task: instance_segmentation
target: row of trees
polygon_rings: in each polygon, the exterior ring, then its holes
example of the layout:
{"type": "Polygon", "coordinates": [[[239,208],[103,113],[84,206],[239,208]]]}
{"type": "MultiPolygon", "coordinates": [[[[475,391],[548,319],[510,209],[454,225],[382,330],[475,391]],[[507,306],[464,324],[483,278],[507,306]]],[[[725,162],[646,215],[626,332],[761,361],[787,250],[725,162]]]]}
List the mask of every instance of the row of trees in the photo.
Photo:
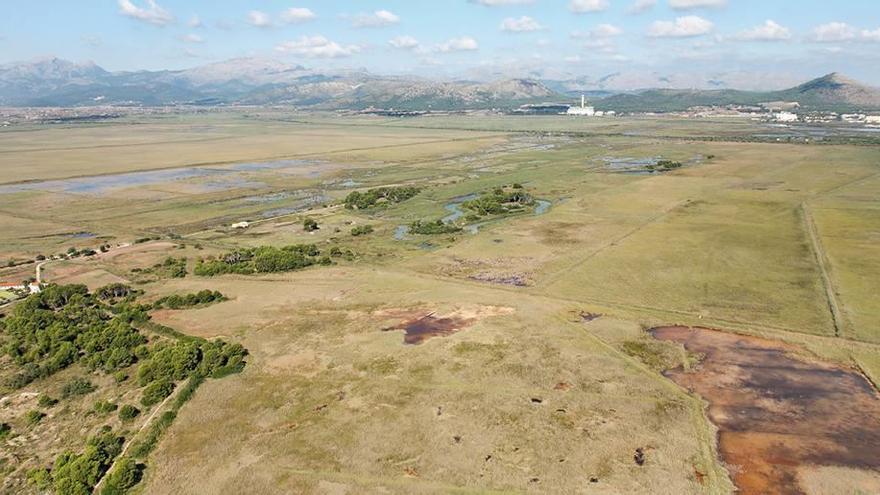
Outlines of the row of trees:
{"type": "Polygon", "coordinates": [[[162,297],[153,303],[153,309],[163,309],[161,308],[176,309],[190,308],[192,307],[208,305],[228,300],[220,291],[213,291],[206,289],[196,293],[192,293],[184,295],[173,295],[162,297]]]}

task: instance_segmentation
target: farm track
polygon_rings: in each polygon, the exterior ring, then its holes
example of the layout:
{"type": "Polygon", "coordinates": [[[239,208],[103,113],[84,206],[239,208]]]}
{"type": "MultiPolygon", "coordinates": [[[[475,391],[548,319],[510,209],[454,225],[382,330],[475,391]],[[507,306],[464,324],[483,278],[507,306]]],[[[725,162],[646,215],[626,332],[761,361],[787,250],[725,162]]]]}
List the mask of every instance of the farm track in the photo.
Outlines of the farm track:
{"type": "Polygon", "coordinates": [[[812,213],[807,203],[801,203],[801,209],[814,258],[820,271],[822,283],[831,316],[835,336],[841,337],[844,330],[844,321],[837,296],[836,290],[831,277],[829,267],[830,263],[821,241],[812,213]]]}

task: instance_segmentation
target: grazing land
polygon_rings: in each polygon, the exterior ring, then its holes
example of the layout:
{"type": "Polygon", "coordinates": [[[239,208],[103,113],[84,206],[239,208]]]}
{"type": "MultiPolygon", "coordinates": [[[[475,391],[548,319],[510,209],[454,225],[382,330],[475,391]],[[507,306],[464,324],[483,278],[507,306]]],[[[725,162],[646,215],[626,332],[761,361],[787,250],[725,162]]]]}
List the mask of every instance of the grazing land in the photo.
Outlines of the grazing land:
{"type": "MultiPolygon", "coordinates": [[[[708,351],[678,339],[657,339],[647,330],[672,325],[714,328],[780,349],[791,368],[809,362],[819,369],[865,380],[858,400],[877,410],[880,360],[880,148],[842,135],[817,140],[745,119],[508,117],[484,114],[390,118],[253,109],[192,115],[128,117],[111,121],[0,129],[0,266],[0,280],[16,285],[32,277],[45,284],[83,284],[94,294],[131,289],[127,302],[94,302],[105,320],[136,307],[138,316],[125,323],[140,337],[112,367],[90,366],[84,357],[21,384],[21,355],[9,351],[10,329],[0,330],[0,424],[0,491],[38,493],[67,479],[54,461],[65,452],[101,451],[99,476],[83,484],[119,483],[127,469],[138,476],[130,491],[145,493],[488,493],[729,493],[742,484],[742,458],[716,439],[725,432],[707,388],[679,386],[705,382],[708,351]],[[161,377],[153,372],[163,345],[189,346],[208,356],[210,345],[239,346],[232,368],[161,377]],[[65,385],[87,379],[93,390],[64,396],[65,385]],[[130,418],[112,406],[144,409],[130,418]],[[40,396],[61,399],[50,407],[40,396]]],[[[788,481],[805,493],[855,492],[880,487],[880,467],[875,456],[836,456],[833,462],[801,455],[788,481]]],[[[6,290],[0,292],[4,327],[29,302],[6,290]]],[[[774,383],[760,384],[773,402],[774,383]]]]}

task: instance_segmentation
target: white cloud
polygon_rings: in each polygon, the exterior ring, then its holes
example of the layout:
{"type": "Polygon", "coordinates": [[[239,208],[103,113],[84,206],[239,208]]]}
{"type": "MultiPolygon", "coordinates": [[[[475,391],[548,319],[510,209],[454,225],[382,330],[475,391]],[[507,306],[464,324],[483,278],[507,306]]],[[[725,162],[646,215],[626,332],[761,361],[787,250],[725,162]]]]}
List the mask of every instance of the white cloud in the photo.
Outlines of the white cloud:
{"type": "Polygon", "coordinates": [[[735,38],[744,41],[782,41],[791,39],[792,35],[790,30],[772,20],[767,20],[764,24],[753,27],[738,34],[735,38]]]}
{"type": "Polygon", "coordinates": [[[830,22],[816,27],[813,32],[813,40],[819,42],[833,42],[850,41],[856,39],[858,35],[857,29],[843,22],[830,22]]]}
{"type": "Polygon", "coordinates": [[[645,12],[653,8],[656,4],[658,0],[637,0],[628,8],[627,12],[631,14],[640,14],[645,12]]]}
{"type": "Polygon", "coordinates": [[[579,13],[600,12],[606,10],[609,6],[608,0],[571,0],[569,7],[570,10],[575,13],[579,13]]]}
{"type": "Polygon", "coordinates": [[[453,38],[445,42],[435,46],[434,51],[445,53],[464,51],[474,51],[479,49],[479,44],[474,38],[467,36],[462,36],[464,37],[453,38]]]}
{"type": "Polygon", "coordinates": [[[727,0],[669,0],[670,7],[677,10],[683,10],[697,8],[704,8],[708,7],[715,8],[725,7],[727,3],[727,0]]]}
{"type": "Polygon", "coordinates": [[[204,38],[196,34],[191,33],[189,34],[183,35],[179,37],[179,40],[185,43],[204,43],[204,38]]]}
{"type": "Polygon", "coordinates": [[[145,8],[133,4],[131,0],[118,0],[118,4],[122,15],[126,16],[155,25],[162,26],[172,23],[174,20],[173,16],[166,10],[158,5],[155,0],[147,0],[147,7],[145,8]]]}
{"type": "Polygon", "coordinates": [[[284,53],[304,56],[310,58],[339,58],[351,56],[361,52],[361,47],[357,45],[341,45],[322,36],[303,36],[295,41],[287,41],[276,46],[275,50],[279,52],[284,53]]]}
{"type": "Polygon", "coordinates": [[[502,6],[519,5],[524,5],[531,4],[535,3],[535,0],[470,0],[470,3],[474,3],[485,6],[492,7],[502,6]]]}
{"type": "Polygon", "coordinates": [[[418,48],[420,45],[417,39],[411,36],[399,36],[392,39],[388,42],[390,46],[398,49],[411,50],[418,48]]]}
{"type": "Polygon", "coordinates": [[[862,38],[866,41],[875,42],[880,42],[880,28],[879,28],[872,31],[868,30],[863,30],[861,33],[862,38]]]}
{"type": "Polygon", "coordinates": [[[281,20],[286,23],[291,24],[306,22],[315,19],[317,16],[310,8],[298,8],[294,7],[286,10],[281,13],[281,20]]]}
{"type": "MultiPolygon", "coordinates": [[[[94,35],[84,35],[79,38],[83,43],[91,47],[98,47],[102,45],[103,41],[101,37],[94,35]]],[[[0,39],[4,39],[1,35],[0,39]]]]}
{"type": "Polygon", "coordinates": [[[651,26],[648,32],[649,36],[656,37],[671,37],[676,38],[691,37],[703,35],[710,33],[714,27],[713,23],[698,16],[691,15],[677,18],[675,21],[655,21],[651,26]]]}
{"type": "Polygon", "coordinates": [[[623,34],[623,30],[616,26],[609,24],[601,24],[589,32],[595,37],[604,38],[616,36],[623,34]]]}
{"type": "Polygon", "coordinates": [[[528,16],[523,16],[519,18],[507,18],[502,21],[500,28],[502,31],[513,32],[532,32],[544,29],[544,27],[536,20],[528,16]]]}
{"type": "Polygon", "coordinates": [[[352,25],[355,27],[382,27],[400,23],[400,17],[392,12],[385,10],[378,10],[370,14],[361,13],[355,16],[352,21],[352,25]]]}
{"type": "Polygon", "coordinates": [[[192,28],[198,28],[203,27],[203,23],[198,15],[193,15],[189,21],[188,21],[187,25],[192,28]]]}
{"type": "Polygon", "coordinates": [[[272,22],[270,16],[264,12],[256,10],[248,12],[247,21],[250,25],[261,28],[267,28],[272,26],[272,22]]]}

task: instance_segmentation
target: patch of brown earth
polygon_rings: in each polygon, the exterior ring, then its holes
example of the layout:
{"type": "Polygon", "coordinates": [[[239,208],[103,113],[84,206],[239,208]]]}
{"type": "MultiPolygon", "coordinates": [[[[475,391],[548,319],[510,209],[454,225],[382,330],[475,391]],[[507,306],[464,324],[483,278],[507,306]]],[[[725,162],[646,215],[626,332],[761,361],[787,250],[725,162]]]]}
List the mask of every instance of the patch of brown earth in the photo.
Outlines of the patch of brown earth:
{"type": "Polygon", "coordinates": [[[411,345],[418,345],[431,338],[437,336],[446,336],[451,335],[473,324],[475,320],[471,318],[445,317],[446,318],[437,317],[432,314],[428,314],[419,318],[407,321],[397,326],[384,329],[384,331],[405,330],[404,343],[411,345]]]}
{"type": "MultiPolygon", "coordinates": [[[[493,306],[476,306],[467,308],[462,308],[441,317],[432,312],[421,316],[413,316],[399,324],[383,329],[383,331],[389,331],[404,330],[404,344],[417,345],[433,337],[451,335],[469,327],[481,319],[486,317],[503,315],[513,313],[513,308],[493,306]]],[[[389,309],[385,311],[394,314],[389,309]]]]}
{"type": "Polygon", "coordinates": [[[696,371],[673,370],[665,373],[672,380],[705,398],[709,402],[708,417],[719,428],[719,448],[722,459],[728,465],[734,482],[743,494],[801,494],[807,492],[800,482],[799,471],[810,467],[837,466],[878,473],[880,468],[880,397],[870,383],[861,374],[825,363],[809,361],[791,355],[795,348],[779,342],[707,329],[675,326],[655,328],[652,333],[657,339],[684,344],[686,350],[706,356],[696,371]]]}

